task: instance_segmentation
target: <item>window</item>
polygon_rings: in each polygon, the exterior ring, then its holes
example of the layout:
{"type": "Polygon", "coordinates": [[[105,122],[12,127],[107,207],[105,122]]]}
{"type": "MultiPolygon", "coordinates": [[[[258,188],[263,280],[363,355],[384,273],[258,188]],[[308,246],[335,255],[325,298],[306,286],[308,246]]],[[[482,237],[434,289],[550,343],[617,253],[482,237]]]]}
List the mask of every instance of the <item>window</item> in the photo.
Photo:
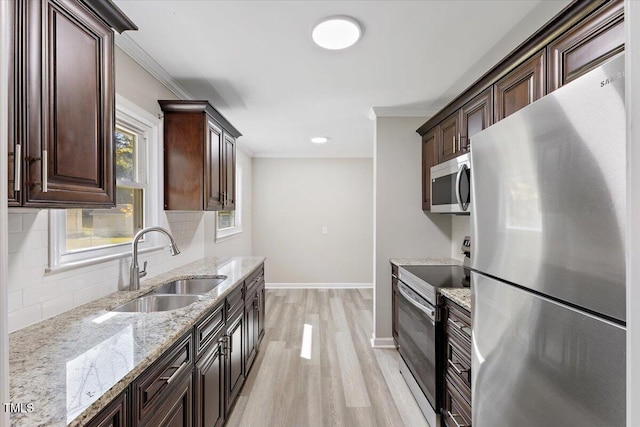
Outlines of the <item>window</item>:
{"type": "MultiPolygon", "coordinates": [[[[67,264],[107,259],[122,256],[130,252],[130,244],[135,234],[145,226],[156,222],[149,207],[153,205],[151,194],[157,192],[157,188],[150,188],[147,169],[150,148],[158,144],[157,139],[159,124],[157,119],[122,98],[118,96],[116,110],[116,127],[114,137],[116,156],[116,207],[109,209],[71,209],[51,211],[50,252],[50,267],[54,268],[67,264]]],[[[148,241],[141,244],[140,248],[150,247],[152,243],[147,237],[148,241]]]]}
{"type": "Polygon", "coordinates": [[[242,170],[236,163],[236,183],[235,187],[236,191],[235,200],[235,210],[231,211],[220,211],[216,212],[216,230],[215,241],[217,242],[226,240],[242,232],[241,212],[242,206],[242,170]]]}

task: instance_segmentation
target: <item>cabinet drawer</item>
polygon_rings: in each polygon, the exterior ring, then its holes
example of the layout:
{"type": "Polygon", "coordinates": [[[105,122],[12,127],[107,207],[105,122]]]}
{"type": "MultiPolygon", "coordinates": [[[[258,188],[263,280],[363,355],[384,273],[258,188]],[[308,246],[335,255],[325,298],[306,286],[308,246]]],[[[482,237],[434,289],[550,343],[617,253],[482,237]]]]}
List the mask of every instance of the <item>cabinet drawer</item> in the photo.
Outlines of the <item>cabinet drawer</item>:
{"type": "Polygon", "coordinates": [[[200,355],[201,351],[207,347],[212,340],[224,326],[224,304],[220,304],[215,307],[213,311],[195,326],[195,341],[196,355],[200,355]]]}
{"type": "Polygon", "coordinates": [[[457,340],[462,347],[466,349],[468,348],[468,352],[470,355],[471,347],[471,319],[469,314],[461,309],[454,303],[447,301],[447,320],[445,325],[446,331],[452,339],[457,340]]]}
{"type": "Polygon", "coordinates": [[[253,282],[260,276],[264,276],[264,265],[262,264],[255,270],[245,279],[245,283],[249,284],[253,282]]]}
{"type": "Polygon", "coordinates": [[[470,354],[467,350],[460,347],[455,340],[452,340],[447,337],[446,344],[447,351],[446,368],[448,375],[458,377],[467,387],[471,388],[471,367],[470,354]]]}
{"type": "Polygon", "coordinates": [[[246,282],[247,295],[252,294],[250,293],[255,293],[260,286],[264,284],[264,276],[262,271],[250,281],[246,281],[245,284],[246,282]]]}
{"type": "Polygon", "coordinates": [[[471,427],[471,407],[449,376],[446,377],[445,400],[443,417],[445,421],[446,426],[451,427],[471,427]]]}
{"type": "Polygon", "coordinates": [[[227,321],[234,316],[236,312],[244,306],[244,286],[240,286],[226,297],[226,317],[227,321]]]}
{"type": "Polygon", "coordinates": [[[173,348],[168,351],[139,377],[134,383],[133,390],[134,394],[135,414],[138,421],[143,420],[152,415],[155,411],[164,401],[173,389],[172,384],[179,382],[183,375],[190,375],[192,370],[193,354],[193,346],[191,332],[183,338],[173,348]]]}

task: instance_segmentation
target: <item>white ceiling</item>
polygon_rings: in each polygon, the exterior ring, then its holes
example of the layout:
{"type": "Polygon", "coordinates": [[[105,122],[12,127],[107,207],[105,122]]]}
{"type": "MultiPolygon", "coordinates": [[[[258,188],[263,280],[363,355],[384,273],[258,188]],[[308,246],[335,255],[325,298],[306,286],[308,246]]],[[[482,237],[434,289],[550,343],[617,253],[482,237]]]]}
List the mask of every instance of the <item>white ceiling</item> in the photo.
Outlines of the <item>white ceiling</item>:
{"type": "Polygon", "coordinates": [[[567,1],[416,1],[147,1],[120,0],[115,2],[139,26],[139,31],[126,33],[196,99],[207,99],[243,133],[240,144],[259,157],[372,157],[375,124],[368,117],[372,107],[382,107],[386,114],[427,116],[443,106],[565,5],[567,1]],[[337,14],[351,15],[364,26],[364,37],[354,46],[343,51],[328,51],[314,45],[310,37],[313,25],[324,17],[337,14]],[[312,144],[309,139],[314,136],[328,136],[331,140],[325,145],[312,144]]]}

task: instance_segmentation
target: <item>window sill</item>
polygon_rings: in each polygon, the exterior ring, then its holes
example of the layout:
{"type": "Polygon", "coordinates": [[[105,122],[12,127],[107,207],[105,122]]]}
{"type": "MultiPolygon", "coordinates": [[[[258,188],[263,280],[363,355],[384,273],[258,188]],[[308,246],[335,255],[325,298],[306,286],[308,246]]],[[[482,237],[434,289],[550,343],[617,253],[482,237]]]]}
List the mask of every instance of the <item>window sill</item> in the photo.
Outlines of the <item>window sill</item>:
{"type": "Polygon", "coordinates": [[[229,229],[221,230],[216,231],[215,243],[223,242],[234,239],[240,237],[243,228],[237,227],[229,229]]]}
{"type": "MultiPolygon", "coordinates": [[[[106,255],[89,259],[64,263],[62,264],[45,268],[45,276],[72,270],[84,267],[106,262],[119,259],[127,258],[131,256],[131,251],[123,252],[122,253],[106,255]]],[[[142,254],[162,250],[167,245],[160,245],[141,249],[137,253],[142,254]]]]}

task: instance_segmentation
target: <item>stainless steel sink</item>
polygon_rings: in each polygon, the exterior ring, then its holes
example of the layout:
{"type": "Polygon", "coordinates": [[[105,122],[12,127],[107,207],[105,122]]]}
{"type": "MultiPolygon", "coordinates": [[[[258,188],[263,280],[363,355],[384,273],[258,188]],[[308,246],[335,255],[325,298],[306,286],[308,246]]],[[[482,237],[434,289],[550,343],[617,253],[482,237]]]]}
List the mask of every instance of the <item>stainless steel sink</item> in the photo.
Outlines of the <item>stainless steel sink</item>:
{"type": "Polygon", "coordinates": [[[164,284],[152,292],[157,294],[188,294],[192,295],[205,294],[213,289],[225,280],[228,276],[215,276],[217,277],[205,278],[198,278],[178,280],[164,284]]]}
{"type": "Polygon", "coordinates": [[[115,312],[142,312],[147,313],[151,312],[170,311],[185,307],[204,298],[200,295],[172,295],[152,294],[139,297],[114,309],[115,312]]]}

